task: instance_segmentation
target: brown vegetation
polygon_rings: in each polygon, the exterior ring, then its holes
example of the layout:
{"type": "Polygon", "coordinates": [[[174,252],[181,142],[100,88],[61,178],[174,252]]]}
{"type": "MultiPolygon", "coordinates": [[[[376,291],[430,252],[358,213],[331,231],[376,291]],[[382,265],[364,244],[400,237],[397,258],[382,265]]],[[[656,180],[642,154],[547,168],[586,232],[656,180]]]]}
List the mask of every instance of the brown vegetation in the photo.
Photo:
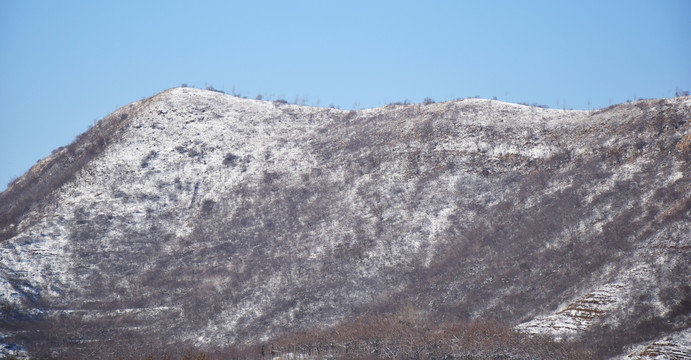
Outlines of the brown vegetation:
{"type": "Polygon", "coordinates": [[[52,192],[73,178],[75,174],[104,150],[117,131],[125,126],[129,119],[132,119],[138,110],[152,99],[147,99],[142,102],[129,105],[111,114],[77,137],[74,142],[53,152],[51,156],[38,162],[24,175],[11,182],[6,190],[0,194],[0,241],[10,238],[20,231],[17,227],[31,209],[40,206],[52,192]]]}
{"type": "MultiPolygon", "coordinates": [[[[662,111],[622,125],[603,125],[601,139],[583,129],[583,136],[594,136],[589,151],[580,152],[567,142],[545,159],[513,153],[494,156],[486,149],[455,151],[438,145],[456,136],[457,123],[425,115],[420,106],[396,107],[393,113],[369,117],[357,112],[338,112],[338,120],[319,130],[325,136],[309,140],[307,148],[319,161],[295,173],[266,165],[260,173],[246,170],[272,157],[272,150],[253,158],[241,149],[225,149],[217,163],[226,171],[247,172],[247,179],[218,197],[209,196],[200,178],[179,176],[145,193],[112,188],[112,199],[147,203],[145,220],[136,220],[143,227],[129,227],[135,220],[125,214],[94,211],[87,202],[71,208],[69,230],[71,265],[83,284],[72,303],[41,303],[40,291],[18,281],[11,284],[25,299],[24,309],[52,309],[46,318],[32,319],[21,309],[2,309],[1,329],[15,332],[12,339],[38,357],[86,358],[161,359],[270,359],[297,355],[310,358],[371,359],[379,358],[422,359],[432,358],[571,359],[602,358],[620,353],[626,344],[653,339],[686,326],[691,302],[686,279],[689,269],[681,236],[691,217],[691,180],[686,176],[667,182],[689,150],[688,137],[656,136],[686,122],[662,111]],[[599,324],[581,337],[591,352],[577,346],[518,334],[510,328],[541,313],[551,313],[609,266],[624,267],[632,252],[654,241],[658,249],[679,249],[649,255],[666,257],[668,265],[659,269],[657,285],[641,289],[635,304],[606,325],[599,324]],[[184,203],[190,235],[179,237],[167,226],[175,213],[157,205],[160,198],[174,198],[190,193],[184,203]],[[419,213],[434,215],[444,208],[455,209],[439,221],[443,226],[431,243],[427,223],[413,221],[419,213]],[[262,310],[238,318],[236,328],[224,328],[227,318],[254,304],[262,304],[262,310]],[[174,342],[202,335],[212,342],[207,347],[186,351],[191,344],[174,342]],[[629,163],[647,157],[652,160],[636,164],[634,177],[612,176],[629,163]],[[671,312],[656,313],[651,305],[658,301],[671,312]],[[404,170],[400,180],[391,182],[392,169],[404,170]],[[661,244],[654,236],[673,239],[661,244]],[[226,348],[229,343],[253,345],[226,348]],[[416,119],[407,130],[405,119],[416,119]]],[[[50,204],[50,194],[100,153],[127,117],[125,112],[107,118],[72,144],[39,165],[0,196],[0,227],[20,221],[36,203],[50,204]]],[[[611,316],[590,305],[600,300],[587,296],[564,309],[588,321],[611,316]]],[[[469,124],[467,132],[486,140],[518,136],[518,129],[502,133],[491,125],[469,124]]],[[[148,172],[165,162],[165,152],[142,152],[139,170],[148,172]]],[[[181,144],[173,149],[186,160],[200,161],[203,150],[181,144]]],[[[534,128],[522,135],[528,144],[541,130],[534,128]]],[[[626,106],[644,111],[652,106],[641,103],[626,106]]]]}

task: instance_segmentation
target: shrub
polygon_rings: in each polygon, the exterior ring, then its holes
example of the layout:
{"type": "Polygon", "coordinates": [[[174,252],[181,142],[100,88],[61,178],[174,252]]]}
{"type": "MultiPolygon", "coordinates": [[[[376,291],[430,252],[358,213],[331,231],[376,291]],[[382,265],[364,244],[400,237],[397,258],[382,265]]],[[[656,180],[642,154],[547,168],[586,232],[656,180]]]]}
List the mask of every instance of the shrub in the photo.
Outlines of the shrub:
{"type": "Polygon", "coordinates": [[[158,157],[158,152],[152,150],[141,162],[141,167],[144,168],[148,167],[149,166],[151,161],[157,157],[158,157]]]}
{"type": "Polygon", "coordinates": [[[240,159],[240,157],[231,153],[228,153],[224,158],[223,162],[221,163],[225,166],[234,166],[237,162],[238,159],[240,159]]]}
{"type": "Polygon", "coordinates": [[[329,328],[323,328],[284,335],[240,354],[235,349],[237,358],[259,358],[266,353],[302,355],[312,358],[357,359],[405,358],[409,359],[432,358],[504,358],[509,354],[510,358],[546,359],[550,358],[571,359],[588,358],[590,354],[580,348],[566,344],[559,344],[545,338],[532,338],[516,333],[507,326],[494,323],[476,323],[456,322],[440,324],[426,320],[424,315],[409,306],[404,311],[386,316],[371,315],[363,316],[353,321],[329,328]]]}
{"type": "Polygon", "coordinates": [[[210,85],[206,87],[206,90],[212,91],[220,93],[225,93],[224,91],[216,89],[211,85],[210,85]]]}
{"type": "Polygon", "coordinates": [[[519,102],[518,104],[526,106],[542,108],[547,109],[549,108],[549,106],[542,104],[535,103],[519,102]]]}
{"type": "Polygon", "coordinates": [[[436,102],[432,99],[433,98],[427,97],[423,100],[423,104],[425,105],[429,105],[434,103],[436,102]]]}
{"type": "Polygon", "coordinates": [[[16,176],[12,178],[11,179],[7,184],[7,186],[8,188],[15,184],[19,179],[19,176],[16,176]]]}

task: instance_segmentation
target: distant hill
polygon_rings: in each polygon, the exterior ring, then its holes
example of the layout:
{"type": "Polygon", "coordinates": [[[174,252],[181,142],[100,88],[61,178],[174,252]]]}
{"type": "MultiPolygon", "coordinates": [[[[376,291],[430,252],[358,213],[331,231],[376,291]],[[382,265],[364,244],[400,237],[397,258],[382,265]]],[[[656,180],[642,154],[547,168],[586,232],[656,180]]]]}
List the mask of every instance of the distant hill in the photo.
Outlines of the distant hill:
{"type": "Polygon", "coordinates": [[[563,111],[478,99],[344,111],[238,98],[215,91],[177,87],[115,111],[69,145],[55,151],[0,194],[0,339],[6,345],[0,354],[49,358],[120,358],[187,348],[250,357],[430,358],[434,357],[530,359],[623,357],[628,359],[691,358],[691,97],[639,101],[594,111],[563,111]]]}

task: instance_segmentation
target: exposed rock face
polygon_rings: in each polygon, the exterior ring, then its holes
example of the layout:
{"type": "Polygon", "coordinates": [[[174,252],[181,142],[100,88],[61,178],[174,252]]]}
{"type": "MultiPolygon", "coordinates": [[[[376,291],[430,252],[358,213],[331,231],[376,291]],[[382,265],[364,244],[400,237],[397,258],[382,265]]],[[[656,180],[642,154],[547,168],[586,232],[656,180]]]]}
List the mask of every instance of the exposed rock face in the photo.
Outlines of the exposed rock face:
{"type": "Polygon", "coordinates": [[[286,332],[337,323],[366,310],[385,311],[411,305],[435,319],[497,320],[529,333],[549,334],[566,340],[592,337],[609,338],[617,346],[647,344],[662,352],[669,337],[676,340],[674,350],[688,355],[691,297],[691,98],[647,100],[591,112],[551,110],[477,99],[426,105],[395,106],[351,112],[241,99],[215,92],[180,87],[118,110],[73,144],[44,160],[0,196],[0,236],[0,300],[6,335],[29,348],[50,348],[57,357],[65,347],[91,349],[88,344],[109,342],[190,343],[207,346],[252,342],[286,332]]]}

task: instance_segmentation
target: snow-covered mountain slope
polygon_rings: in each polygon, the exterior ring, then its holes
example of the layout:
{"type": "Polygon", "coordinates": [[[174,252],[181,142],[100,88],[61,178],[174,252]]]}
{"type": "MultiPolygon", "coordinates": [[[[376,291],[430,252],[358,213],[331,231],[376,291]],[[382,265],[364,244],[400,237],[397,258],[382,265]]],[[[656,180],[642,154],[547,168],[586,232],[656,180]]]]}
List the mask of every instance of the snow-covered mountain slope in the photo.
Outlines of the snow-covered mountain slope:
{"type": "Polygon", "coordinates": [[[665,336],[654,341],[646,342],[642,344],[637,344],[633,346],[625,353],[615,358],[616,359],[638,360],[655,359],[664,360],[662,359],[685,360],[691,359],[691,350],[689,345],[691,342],[691,329],[688,328],[684,330],[672,335],[665,336]]]}
{"type": "Polygon", "coordinates": [[[57,356],[71,350],[82,356],[96,349],[102,358],[124,343],[152,346],[188,342],[205,348],[253,342],[291,331],[330,325],[366,311],[389,311],[412,305],[435,319],[497,320],[527,333],[548,334],[569,341],[606,339],[618,350],[671,336],[687,354],[691,292],[690,251],[691,247],[691,98],[647,100],[592,112],[551,110],[479,99],[350,111],[307,107],[237,98],[222,93],[179,87],[118,110],[70,146],[61,149],[39,163],[0,197],[0,291],[4,340],[57,356]]]}

